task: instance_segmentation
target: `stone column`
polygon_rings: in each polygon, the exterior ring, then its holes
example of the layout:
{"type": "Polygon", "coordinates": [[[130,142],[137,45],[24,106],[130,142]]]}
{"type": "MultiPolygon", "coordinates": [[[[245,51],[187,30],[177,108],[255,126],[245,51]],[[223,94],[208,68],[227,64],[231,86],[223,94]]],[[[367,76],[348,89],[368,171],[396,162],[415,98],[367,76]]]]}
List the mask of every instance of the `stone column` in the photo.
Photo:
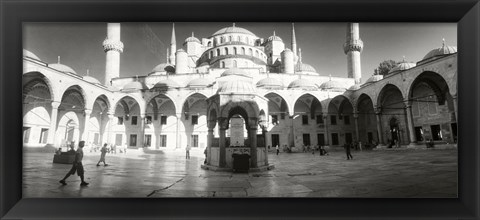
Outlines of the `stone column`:
{"type": "Polygon", "coordinates": [[[84,128],[82,132],[82,135],[81,140],[85,141],[87,144],[87,141],[86,141],[88,137],[87,136],[88,131],[87,126],[88,128],[88,122],[90,118],[91,113],[92,111],[88,109],[85,109],[84,111],[85,119],[84,124],[84,128]]]}
{"type": "Polygon", "coordinates": [[[267,133],[267,129],[268,128],[264,127],[262,129],[262,135],[264,139],[265,155],[265,165],[268,166],[268,148],[267,133]]]}
{"type": "Polygon", "coordinates": [[[382,131],[381,118],[381,111],[378,107],[375,111],[377,124],[377,133],[379,140],[378,146],[379,148],[386,147],[385,143],[384,143],[382,131]]]}
{"type": "Polygon", "coordinates": [[[257,127],[255,126],[250,126],[248,133],[249,138],[250,142],[250,157],[251,155],[250,161],[250,165],[252,168],[256,168],[257,166],[257,127]]]}
{"type": "Polygon", "coordinates": [[[113,136],[112,128],[113,124],[114,114],[110,114],[109,112],[108,116],[109,120],[108,119],[107,134],[107,138],[106,142],[109,144],[112,144],[112,134],[113,136]]]}
{"type": "Polygon", "coordinates": [[[138,138],[138,142],[137,147],[139,143],[140,145],[140,147],[143,148],[145,143],[144,144],[145,134],[145,118],[146,118],[144,114],[141,114],[140,117],[140,134],[138,138]]]}
{"type": "Polygon", "coordinates": [[[409,147],[414,147],[415,145],[415,136],[414,129],[413,118],[411,108],[411,104],[410,104],[407,99],[405,102],[405,108],[407,120],[407,125],[409,140],[410,140],[409,147]]]}
{"type": "Polygon", "coordinates": [[[360,139],[359,133],[358,120],[358,112],[355,112],[353,115],[354,118],[355,128],[356,139],[359,143],[360,139]]]}
{"type": "Polygon", "coordinates": [[[56,127],[57,122],[58,108],[60,105],[60,103],[58,102],[53,102],[51,103],[52,107],[51,118],[50,122],[50,126],[47,140],[47,144],[53,146],[55,141],[56,127]]]}
{"type": "Polygon", "coordinates": [[[225,167],[226,165],[226,131],[228,128],[228,119],[226,118],[219,118],[219,156],[220,154],[219,163],[220,167],[225,167]]]}
{"type": "Polygon", "coordinates": [[[294,142],[295,137],[294,132],[294,116],[289,116],[289,118],[291,121],[289,128],[289,137],[288,135],[289,141],[289,147],[292,148],[295,146],[295,140],[294,142]]]}
{"type": "Polygon", "coordinates": [[[180,144],[180,132],[179,132],[181,120],[181,113],[176,113],[176,120],[177,118],[176,123],[176,147],[177,149],[181,147],[180,144]]]}

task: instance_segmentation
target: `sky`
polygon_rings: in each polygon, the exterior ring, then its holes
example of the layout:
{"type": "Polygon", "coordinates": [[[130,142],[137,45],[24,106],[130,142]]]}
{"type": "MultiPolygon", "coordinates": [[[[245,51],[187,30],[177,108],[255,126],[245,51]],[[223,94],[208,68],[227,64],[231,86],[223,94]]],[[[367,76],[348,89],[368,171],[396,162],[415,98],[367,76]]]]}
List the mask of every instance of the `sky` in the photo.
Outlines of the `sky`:
{"type": "MultiPolygon", "coordinates": [[[[33,52],[43,61],[47,63],[56,63],[59,55],[61,63],[72,68],[80,75],[86,75],[88,69],[90,75],[102,82],[104,78],[105,64],[106,57],[101,44],[106,37],[106,23],[26,23],[23,27],[23,48],[33,52]]],[[[364,43],[364,48],[361,55],[362,77],[363,82],[373,74],[374,70],[382,61],[391,59],[397,61],[402,61],[405,55],[405,61],[418,62],[431,50],[442,46],[442,38],[448,46],[457,46],[457,23],[360,23],[360,37],[364,43]]],[[[167,62],[166,52],[169,47],[171,38],[172,23],[121,23],[121,40],[124,44],[124,51],[121,55],[120,77],[147,75],[156,65],[167,62]]],[[[320,75],[342,77],[347,77],[347,58],[343,51],[346,34],[347,23],[295,23],[297,48],[302,48],[302,61],[313,66],[320,75]]],[[[222,28],[232,26],[232,23],[223,22],[209,23],[175,23],[177,49],[181,48],[185,39],[193,34],[198,38],[206,38],[222,28]]],[[[236,22],[235,26],[244,28],[263,38],[268,38],[275,31],[277,36],[281,37],[287,48],[291,48],[291,23],[252,23],[236,22]]]]}

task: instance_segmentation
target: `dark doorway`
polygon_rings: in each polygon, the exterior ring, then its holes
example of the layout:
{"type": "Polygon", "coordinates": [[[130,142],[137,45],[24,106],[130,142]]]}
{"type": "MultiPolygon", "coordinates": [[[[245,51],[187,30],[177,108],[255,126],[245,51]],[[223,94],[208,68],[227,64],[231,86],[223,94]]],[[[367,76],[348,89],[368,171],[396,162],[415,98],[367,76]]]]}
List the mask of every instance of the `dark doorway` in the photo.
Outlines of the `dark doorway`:
{"type": "Polygon", "coordinates": [[[132,134],[131,136],[130,134],[130,144],[128,145],[132,146],[136,146],[137,142],[137,136],[136,134],[132,134]]]}
{"type": "Polygon", "coordinates": [[[390,140],[392,145],[394,145],[396,141],[400,141],[399,138],[399,123],[397,119],[395,118],[391,118],[390,122],[390,126],[391,140],[390,140]]]}
{"type": "Polygon", "coordinates": [[[317,133],[317,141],[319,142],[317,142],[319,146],[325,146],[325,137],[323,133],[319,133],[318,135],[317,133]]]}
{"type": "Polygon", "coordinates": [[[303,145],[305,146],[309,146],[311,145],[310,138],[310,134],[303,134],[303,145]]]}
{"type": "Polygon", "coordinates": [[[272,141],[272,147],[276,147],[277,145],[280,146],[279,139],[279,134],[273,134],[271,135],[272,141]]]}
{"type": "Polygon", "coordinates": [[[415,127],[415,131],[416,139],[417,142],[420,142],[424,140],[423,134],[423,130],[421,126],[417,127],[415,127]]]}
{"type": "Polygon", "coordinates": [[[373,143],[373,133],[372,132],[368,132],[367,136],[368,134],[368,142],[369,144],[373,143]]]}
{"type": "Polygon", "coordinates": [[[333,133],[331,134],[332,136],[332,145],[339,145],[338,133],[333,133]]]}
{"type": "Polygon", "coordinates": [[[442,135],[440,125],[431,125],[431,128],[432,138],[434,141],[441,140],[442,140],[442,135]]]}
{"type": "Polygon", "coordinates": [[[151,146],[151,135],[149,134],[147,135],[145,135],[145,137],[144,146],[149,147],[151,146]]]}

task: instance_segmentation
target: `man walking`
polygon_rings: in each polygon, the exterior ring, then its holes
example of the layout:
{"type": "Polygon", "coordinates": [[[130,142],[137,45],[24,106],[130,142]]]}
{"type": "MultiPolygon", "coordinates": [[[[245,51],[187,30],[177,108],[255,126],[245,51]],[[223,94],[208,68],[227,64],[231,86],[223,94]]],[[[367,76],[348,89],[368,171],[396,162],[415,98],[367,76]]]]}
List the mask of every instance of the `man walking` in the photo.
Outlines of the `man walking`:
{"type": "Polygon", "coordinates": [[[276,155],[278,155],[280,151],[279,152],[279,147],[277,143],[276,148],[276,155]]]}
{"type": "Polygon", "coordinates": [[[90,183],[85,182],[84,179],[84,169],[82,163],[83,155],[83,148],[85,143],[84,141],[80,141],[75,155],[75,159],[73,163],[73,165],[71,169],[62,180],[59,181],[61,184],[66,185],[68,184],[64,181],[71,175],[74,175],[76,172],[79,177],[80,177],[81,181],[81,186],[86,186],[90,183]]]}
{"type": "Polygon", "coordinates": [[[353,156],[351,154],[351,144],[349,144],[345,143],[344,145],[345,151],[346,149],[347,160],[353,159],[353,156]]]}
{"type": "Polygon", "coordinates": [[[188,144],[186,147],[186,159],[190,159],[190,155],[189,150],[190,152],[190,147],[188,144]]]}
{"type": "Polygon", "coordinates": [[[100,162],[103,162],[104,164],[104,166],[108,166],[108,164],[106,164],[105,159],[105,158],[107,151],[107,144],[105,143],[102,148],[101,151],[101,157],[96,166],[100,166],[100,162]]]}

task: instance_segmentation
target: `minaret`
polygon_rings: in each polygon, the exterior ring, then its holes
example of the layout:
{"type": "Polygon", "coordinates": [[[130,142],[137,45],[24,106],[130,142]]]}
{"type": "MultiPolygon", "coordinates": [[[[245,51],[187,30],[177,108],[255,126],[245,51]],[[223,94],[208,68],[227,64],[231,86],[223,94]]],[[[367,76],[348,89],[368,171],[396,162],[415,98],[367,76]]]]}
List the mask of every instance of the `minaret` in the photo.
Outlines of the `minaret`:
{"type": "Polygon", "coordinates": [[[120,39],[120,23],[107,23],[107,38],[104,40],[103,45],[104,52],[106,53],[106,61],[105,78],[104,85],[111,85],[111,79],[120,77],[119,71],[120,69],[120,55],[123,51],[124,46],[120,39]]]}
{"type": "Polygon", "coordinates": [[[359,23],[348,23],[347,28],[346,37],[346,41],[343,47],[344,52],[347,56],[347,60],[348,78],[355,78],[355,84],[360,84],[361,78],[361,63],[360,54],[363,49],[363,42],[359,36],[359,23]]]}
{"type": "Polygon", "coordinates": [[[291,45],[292,51],[294,55],[295,59],[297,56],[297,49],[296,38],[295,34],[294,23],[292,23],[292,40],[291,45]]]}
{"type": "Polygon", "coordinates": [[[172,33],[171,38],[170,51],[169,62],[167,63],[174,65],[176,63],[175,58],[175,54],[177,50],[176,48],[176,44],[175,29],[174,22],[172,25],[172,33]]]}

